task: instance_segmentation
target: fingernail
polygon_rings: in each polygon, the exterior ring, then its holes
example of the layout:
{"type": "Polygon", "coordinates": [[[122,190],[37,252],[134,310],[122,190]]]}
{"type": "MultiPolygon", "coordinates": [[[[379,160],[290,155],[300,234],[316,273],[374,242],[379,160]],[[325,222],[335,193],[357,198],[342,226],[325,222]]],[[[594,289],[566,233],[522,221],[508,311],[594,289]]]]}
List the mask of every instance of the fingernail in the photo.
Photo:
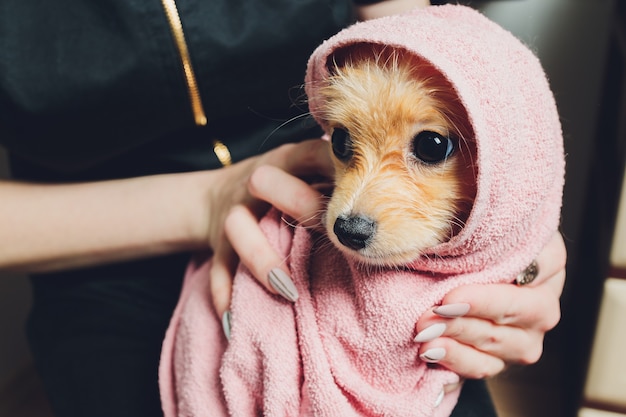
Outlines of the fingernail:
{"type": "Polygon", "coordinates": [[[438,396],[435,402],[434,406],[435,408],[439,406],[442,402],[444,398],[444,391],[442,390],[438,396]]]}
{"type": "Polygon", "coordinates": [[[273,289],[275,290],[286,299],[292,302],[294,302],[298,299],[299,295],[297,290],[293,282],[287,274],[282,270],[278,268],[274,268],[269,272],[268,276],[269,282],[273,289]]]}
{"type": "Polygon", "coordinates": [[[223,331],[228,341],[229,339],[230,341],[231,331],[231,312],[227,310],[222,316],[222,323],[223,331]]]}
{"type": "Polygon", "coordinates": [[[417,334],[414,341],[419,343],[428,342],[433,340],[441,336],[445,332],[446,328],[445,323],[436,323],[426,328],[417,334]]]}
{"type": "Polygon", "coordinates": [[[469,312],[470,306],[468,303],[455,303],[453,304],[449,304],[440,306],[433,309],[434,313],[442,317],[451,318],[461,317],[469,312]]]}
{"type": "Polygon", "coordinates": [[[433,348],[426,351],[422,354],[420,356],[421,359],[426,362],[430,363],[434,363],[438,362],[443,359],[446,355],[446,353],[447,353],[445,348],[433,348]]]}

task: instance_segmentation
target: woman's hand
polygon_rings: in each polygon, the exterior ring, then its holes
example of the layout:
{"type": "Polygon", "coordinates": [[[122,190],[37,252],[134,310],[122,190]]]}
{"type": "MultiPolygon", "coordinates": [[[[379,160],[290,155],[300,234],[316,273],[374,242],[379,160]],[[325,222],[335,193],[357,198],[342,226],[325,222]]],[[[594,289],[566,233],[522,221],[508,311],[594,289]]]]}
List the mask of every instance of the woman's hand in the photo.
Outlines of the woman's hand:
{"type": "Polygon", "coordinates": [[[452,291],[444,298],[442,306],[423,316],[416,325],[417,341],[422,343],[419,349],[420,357],[424,360],[439,364],[467,378],[482,378],[494,376],[500,372],[509,364],[531,364],[538,361],[543,351],[543,341],[545,333],[555,327],[560,319],[560,299],[565,280],[566,249],[561,235],[556,233],[537,259],[539,274],[533,282],[524,286],[509,284],[471,285],[460,287],[452,291]]]}
{"type": "Polygon", "coordinates": [[[315,139],[296,144],[287,144],[264,154],[216,171],[220,178],[213,181],[210,200],[210,215],[208,219],[209,243],[214,253],[211,272],[211,287],[214,306],[220,318],[227,311],[230,303],[233,276],[240,260],[270,292],[278,294],[294,302],[297,296],[282,257],[273,250],[259,227],[258,220],[267,208],[269,203],[305,226],[318,225],[323,202],[322,194],[299,177],[312,175],[331,178],[333,169],[326,141],[315,139]]]}
{"type": "Polygon", "coordinates": [[[217,312],[222,315],[229,306],[233,275],[239,258],[270,291],[294,298],[295,294],[284,293],[289,286],[288,270],[278,269],[285,261],[272,250],[259,228],[257,219],[271,203],[303,225],[316,225],[323,201],[320,192],[296,176],[332,176],[332,166],[326,141],[315,139],[296,144],[289,144],[219,170],[157,175],[106,181],[49,185],[0,180],[0,270],[12,270],[28,272],[44,272],[97,265],[177,252],[210,248],[215,254],[211,273],[213,296],[217,312]],[[273,279],[274,287],[270,283],[269,275],[279,279],[273,279]]]}

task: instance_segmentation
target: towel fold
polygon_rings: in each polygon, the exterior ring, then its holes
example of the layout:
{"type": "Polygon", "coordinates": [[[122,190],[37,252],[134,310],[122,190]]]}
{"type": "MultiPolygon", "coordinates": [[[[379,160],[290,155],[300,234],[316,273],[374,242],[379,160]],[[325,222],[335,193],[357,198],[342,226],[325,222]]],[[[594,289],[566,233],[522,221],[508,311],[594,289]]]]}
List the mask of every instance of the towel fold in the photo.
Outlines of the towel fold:
{"type": "Polygon", "coordinates": [[[334,52],[348,53],[352,45],[377,44],[403,49],[431,63],[451,82],[467,111],[476,140],[477,191],[473,209],[464,229],[449,241],[436,246],[404,268],[393,270],[368,267],[346,258],[323,237],[308,229],[286,225],[274,208],[260,222],[272,246],[283,255],[301,297],[293,305],[265,291],[242,265],[238,270],[233,287],[231,340],[227,342],[211,305],[208,278],[210,259],[198,257],[189,267],[180,299],[164,342],[160,374],[163,407],[166,417],[183,416],[393,416],[442,417],[450,414],[458,398],[458,391],[447,394],[439,406],[435,406],[443,385],[458,381],[458,375],[420,361],[413,327],[422,314],[439,303],[448,291],[466,283],[511,282],[536,256],[558,227],[564,174],[562,133],[556,108],[546,77],[536,57],[515,37],[471,8],[451,6],[435,6],[401,15],[355,24],[322,44],[310,58],[305,84],[312,114],[323,128],[327,126],[318,111],[319,101],[316,88],[327,75],[334,52]]]}

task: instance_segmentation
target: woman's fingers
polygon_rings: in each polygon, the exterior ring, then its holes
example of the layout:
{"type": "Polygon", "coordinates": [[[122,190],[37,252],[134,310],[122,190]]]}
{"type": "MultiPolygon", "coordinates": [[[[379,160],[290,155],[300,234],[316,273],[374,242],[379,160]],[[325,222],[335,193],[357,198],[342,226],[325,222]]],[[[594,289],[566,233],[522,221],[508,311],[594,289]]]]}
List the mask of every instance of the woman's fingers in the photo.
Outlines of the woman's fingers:
{"type": "Polygon", "coordinates": [[[329,142],[319,139],[311,139],[300,143],[284,145],[274,150],[269,152],[261,157],[260,164],[265,165],[272,165],[285,171],[295,176],[300,176],[313,175],[331,178],[334,171],[333,165],[329,150],[329,142]]]}
{"type": "Polygon", "coordinates": [[[284,258],[279,256],[269,243],[259,226],[258,220],[248,208],[243,206],[234,206],[225,220],[224,228],[226,236],[241,261],[268,291],[282,296],[289,301],[297,301],[298,293],[288,273],[284,258]]]}
{"type": "Polygon", "coordinates": [[[215,248],[212,260],[210,272],[210,289],[214,307],[218,316],[220,319],[229,308],[232,291],[232,285],[234,273],[238,259],[228,241],[224,240],[219,247],[215,248]]]}
{"type": "MultiPolygon", "coordinates": [[[[422,329],[418,334],[417,340],[422,340],[426,343],[437,340],[437,337],[426,337],[430,335],[438,336],[434,332],[439,332],[439,337],[452,339],[460,345],[471,348],[477,351],[497,358],[507,363],[519,363],[528,364],[536,362],[542,354],[544,332],[505,325],[497,325],[487,320],[466,317],[435,322],[422,329]]],[[[420,351],[428,349],[430,345],[420,346],[420,351]]]]}
{"type": "Polygon", "coordinates": [[[564,287],[566,272],[565,266],[567,258],[566,247],[561,234],[556,232],[548,243],[537,257],[536,261],[539,267],[539,272],[537,278],[527,286],[534,287],[541,285],[547,285],[554,293],[557,297],[561,296],[564,287]]]}
{"type": "Polygon", "coordinates": [[[315,226],[319,224],[319,220],[323,207],[323,197],[321,193],[299,178],[293,176],[279,168],[267,165],[256,169],[251,176],[249,184],[250,193],[255,197],[260,199],[266,201],[295,220],[299,224],[306,226],[315,226]]]}
{"type": "Polygon", "coordinates": [[[417,334],[416,341],[420,343],[420,354],[437,362],[466,377],[477,377],[482,373],[477,370],[489,365],[486,375],[495,375],[499,364],[514,363],[530,364],[539,360],[543,350],[543,341],[545,333],[555,327],[560,319],[560,297],[565,281],[565,247],[560,233],[555,235],[537,258],[540,273],[530,285],[520,286],[509,284],[469,285],[456,288],[445,296],[441,305],[421,317],[416,326],[417,334]]]}
{"type": "Polygon", "coordinates": [[[503,360],[495,356],[477,350],[470,346],[464,345],[454,339],[445,337],[442,337],[431,343],[424,343],[420,348],[419,354],[421,359],[430,363],[436,363],[459,374],[462,378],[479,379],[495,376],[505,368],[506,364],[503,360]]]}
{"type": "Polygon", "coordinates": [[[544,332],[554,328],[560,319],[560,303],[559,298],[565,282],[565,269],[566,253],[563,240],[560,233],[556,233],[537,258],[539,272],[537,278],[530,284],[523,286],[509,284],[467,285],[456,288],[447,294],[442,301],[442,306],[438,307],[420,319],[421,323],[435,319],[437,315],[446,317],[446,310],[456,313],[447,316],[452,317],[464,316],[484,319],[499,325],[509,325],[526,329],[536,329],[544,332]],[[458,314],[460,307],[464,307],[462,314],[458,314]]]}
{"type": "MultiPolygon", "coordinates": [[[[560,308],[558,300],[551,289],[539,287],[531,288],[517,287],[513,285],[502,284],[485,286],[481,285],[459,287],[458,292],[460,297],[468,302],[449,303],[424,315],[417,324],[418,341],[428,342],[433,341],[439,336],[455,340],[458,346],[463,346],[491,356],[507,363],[519,363],[528,364],[536,362],[540,358],[543,348],[543,338],[545,333],[556,325],[560,316],[560,308]]],[[[453,363],[459,364],[463,355],[456,352],[451,353],[460,359],[453,363]]],[[[468,357],[466,367],[471,367],[471,356],[468,357]]]]}
{"type": "Polygon", "coordinates": [[[440,313],[450,306],[461,305],[468,305],[470,309],[462,316],[478,318],[489,321],[499,325],[510,326],[547,331],[553,328],[560,319],[560,305],[559,298],[555,295],[552,287],[545,284],[537,287],[519,287],[507,284],[476,285],[462,286],[450,292],[444,299],[442,306],[434,309],[431,318],[442,314],[440,313]]]}
{"type": "Polygon", "coordinates": [[[222,189],[214,195],[212,227],[209,232],[209,238],[213,252],[211,275],[211,291],[216,312],[221,316],[228,310],[232,291],[233,278],[240,260],[267,289],[292,301],[298,296],[283,259],[273,250],[258,226],[258,217],[264,214],[268,202],[307,227],[319,224],[318,216],[323,202],[320,192],[294,175],[314,175],[318,177],[331,176],[333,168],[328,149],[328,143],[319,139],[312,139],[301,143],[284,145],[265,154],[236,164],[223,170],[222,189]],[[241,188],[246,183],[248,188],[241,188]]]}
{"type": "Polygon", "coordinates": [[[223,317],[224,313],[229,310],[234,275],[239,262],[243,263],[259,281],[264,286],[271,292],[282,296],[291,301],[295,301],[298,296],[297,291],[290,278],[283,259],[273,250],[259,226],[257,217],[245,206],[240,205],[232,208],[225,220],[224,227],[225,238],[214,251],[210,273],[210,286],[214,307],[218,316],[223,317]]]}
{"type": "MultiPolygon", "coordinates": [[[[323,195],[304,181],[292,174],[317,173],[321,170],[328,168],[329,160],[327,148],[328,144],[318,139],[281,147],[266,156],[268,162],[273,162],[273,165],[260,165],[252,172],[248,181],[248,190],[254,198],[268,203],[292,218],[295,222],[304,226],[318,226],[323,204],[323,195]]],[[[224,230],[227,238],[242,262],[268,291],[281,295],[288,300],[295,301],[298,296],[296,289],[292,282],[284,259],[276,253],[259,227],[257,218],[246,205],[234,206],[225,220],[224,230]]]]}

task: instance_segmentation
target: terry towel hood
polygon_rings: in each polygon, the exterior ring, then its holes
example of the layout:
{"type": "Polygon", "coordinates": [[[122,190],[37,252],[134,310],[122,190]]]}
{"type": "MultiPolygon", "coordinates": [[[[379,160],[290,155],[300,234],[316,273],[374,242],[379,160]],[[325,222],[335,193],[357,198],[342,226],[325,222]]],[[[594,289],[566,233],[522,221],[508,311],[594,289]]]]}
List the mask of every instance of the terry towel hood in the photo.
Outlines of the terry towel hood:
{"type": "Polygon", "coordinates": [[[405,15],[388,17],[352,26],[323,43],[312,55],[309,62],[305,85],[311,111],[320,125],[327,127],[319,112],[319,99],[317,89],[321,80],[328,76],[333,54],[359,44],[376,44],[406,50],[434,65],[452,84],[468,113],[478,152],[476,164],[478,168],[477,193],[471,215],[461,233],[450,241],[433,249],[431,253],[446,257],[445,266],[435,258],[418,260],[421,269],[445,272],[465,272],[483,269],[513,252],[527,259],[529,252],[537,252],[536,241],[543,242],[545,235],[556,229],[559,219],[564,173],[563,140],[557,108],[542,66],[534,54],[513,35],[471,8],[447,5],[414,11],[405,15]]]}
{"type": "Polygon", "coordinates": [[[326,75],[334,53],[362,43],[402,48],[431,63],[452,83],[469,116],[477,147],[477,196],[465,228],[448,242],[437,245],[402,271],[370,270],[356,264],[306,229],[286,225],[274,209],[260,223],[270,242],[285,259],[301,298],[293,305],[266,292],[243,266],[239,268],[233,287],[231,340],[227,342],[210,303],[208,272],[210,259],[198,259],[190,264],[180,298],[164,343],[159,377],[165,416],[395,416],[442,417],[451,414],[459,392],[448,393],[438,407],[434,406],[444,384],[459,380],[451,371],[429,367],[418,358],[413,325],[422,314],[439,303],[449,290],[467,283],[511,282],[538,254],[558,228],[564,173],[564,160],[561,128],[553,96],[538,59],[515,37],[474,10],[461,6],[435,6],[401,15],[355,24],[323,43],[311,56],[306,76],[306,89],[312,114],[324,129],[325,121],[320,117],[317,87],[326,75]]]}

